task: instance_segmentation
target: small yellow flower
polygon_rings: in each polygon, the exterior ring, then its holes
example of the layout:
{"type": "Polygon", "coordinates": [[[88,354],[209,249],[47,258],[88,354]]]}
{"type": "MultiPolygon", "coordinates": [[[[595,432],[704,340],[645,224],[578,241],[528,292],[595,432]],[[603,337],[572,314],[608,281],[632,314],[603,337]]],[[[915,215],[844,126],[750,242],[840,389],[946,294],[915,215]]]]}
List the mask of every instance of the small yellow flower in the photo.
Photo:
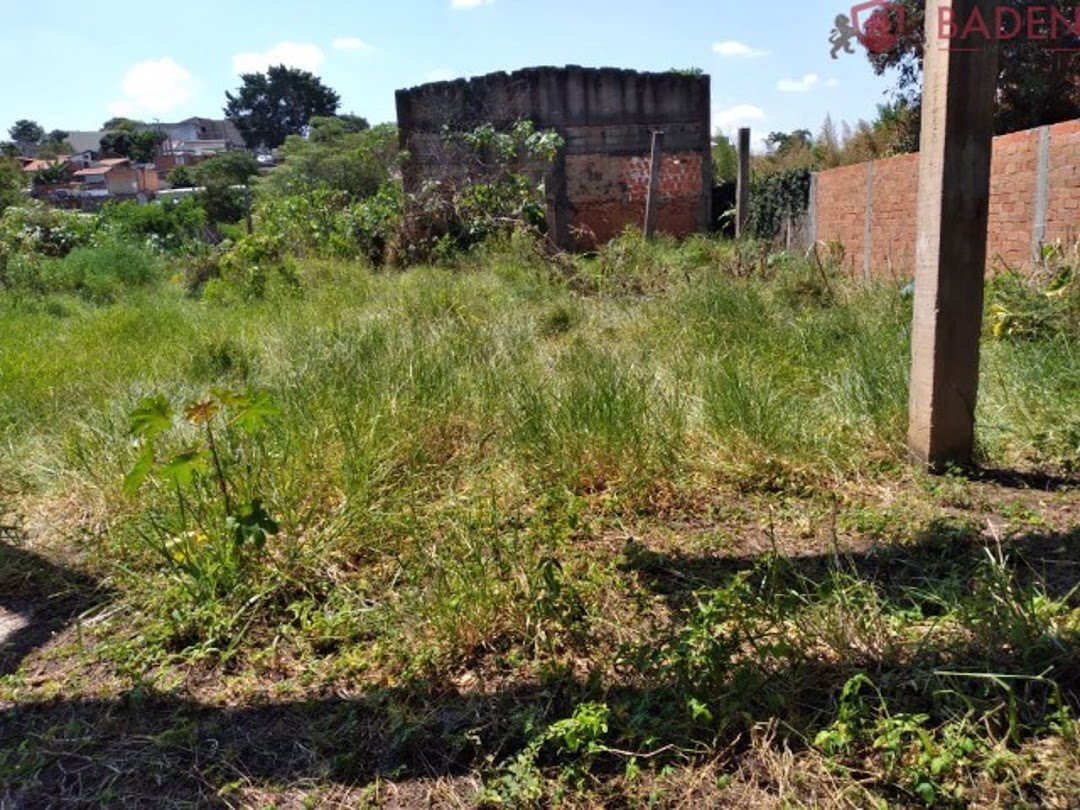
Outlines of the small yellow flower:
{"type": "Polygon", "coordinates": [[[205,533],[193,529],[169,539],[166,544],[166,551],[175,562],[183,564],[193,559],[198,549],[209,541],[205,533]]]}

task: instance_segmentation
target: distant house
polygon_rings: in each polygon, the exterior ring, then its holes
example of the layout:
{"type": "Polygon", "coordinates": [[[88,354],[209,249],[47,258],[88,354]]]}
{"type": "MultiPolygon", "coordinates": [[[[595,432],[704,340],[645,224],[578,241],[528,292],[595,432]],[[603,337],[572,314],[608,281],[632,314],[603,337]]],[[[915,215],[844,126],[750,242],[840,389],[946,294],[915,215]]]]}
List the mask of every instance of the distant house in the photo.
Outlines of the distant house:
{"type": "Polygon", "coordinates": [[[89,168],[94,162],[94,152],[87,150],[80,152],[75,152],[69,155],[61,156],[66,158],[77,169],[82,169],[89,168]]]}
{"type": "Polygon", "coordinates": [[[157,171],[152,167],[132,165],[130,159],[124,158],[100,160],[91,167],[75,171],[73,176],[80,184],[80,196],[88,201],[112,199],[144,199],[158,190],[159,186],[157,171]]]}
{"type": "Polygon", "coordinates": [[[145,125],[145,128],[163,131],[168,138],[162,146],[162,152],[166,154],[173,153],[205,156],[245,148],[242,136],[234,124],[227,119],[213,119],[194,117],[175,123],[157,123],[145,125]]]}
{"type": "Polygon", "coordinates": [[[23,173],[34,174],[40,171],[55,168],[62,168],[67,166],[70,162],[68,156],[64,155],[53,159],[25,159],[21,160],[23,173]]]}
{"type": "Polygon", "coordinates": [[[167,189],[172,187],[167,178],[173,170],[180,166],[193,166],[210,155],[181,152],[174,152],[156,156],[153,166],[158,176],[159,189],[167,189]]]}
{"type": "Polygon", "coordinates": [[[78,167],[71,161],[70,156],[63,155],[53,159],[34,159],[21,161],[23,174],[27,175],[31,196],[37,199],[53,199],[59,191],[69,189],[73,183],[73,175],[78,167]]]}

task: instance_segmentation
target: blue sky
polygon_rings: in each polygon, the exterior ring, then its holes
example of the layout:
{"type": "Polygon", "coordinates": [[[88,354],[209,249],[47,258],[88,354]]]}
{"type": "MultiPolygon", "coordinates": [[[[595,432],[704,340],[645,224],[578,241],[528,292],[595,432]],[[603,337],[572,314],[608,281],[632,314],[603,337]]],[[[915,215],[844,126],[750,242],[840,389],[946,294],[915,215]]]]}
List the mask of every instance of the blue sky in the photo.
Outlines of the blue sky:
{"type": "Polygon", "coordinates": [[[828,111],[836,122],[871,118],[891,85],[888,79],[875,77],[862,50],[830,60],[828,38],[836,14],[849,12],[850,0],[758,3],[715,0],[406,0],[376,3],[365,0],[308,0],[302,3],[201,0],[159,5],[98,0],[92,6],[70,3],[17,3],[6,9],[0,63],[0,138],[17,118],[31,118],[48,129],[93,130],[114,113],[172,122],[193,115],[220,117],[225,91],[239,86],[238,74],[281,62],[313,71],[342,96],[342,111],[359,113],[375,123],[395,119],[394,90],[434,80],[542,65],[612,66],[646,70],[699,67],[712,76],[714,127],[726,133],[743,124],[754,128],[757,142],[769,131],[803,128],[818,132],[828,111]]]}

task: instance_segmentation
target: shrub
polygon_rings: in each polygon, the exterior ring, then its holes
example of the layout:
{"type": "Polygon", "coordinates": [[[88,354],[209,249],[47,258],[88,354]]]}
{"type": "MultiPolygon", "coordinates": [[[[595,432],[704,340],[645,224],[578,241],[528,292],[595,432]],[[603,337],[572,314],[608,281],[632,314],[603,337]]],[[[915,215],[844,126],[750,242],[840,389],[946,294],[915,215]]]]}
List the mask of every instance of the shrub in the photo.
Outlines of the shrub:
{"type": "Polygon", "coordinates": [[[190,168],[182,165],[173,169],[168,176],[168,181],[171,186],[175,188],[191,188],[196,184],[190,168]]]}
{"type": "Polygon", "coordinates": [[[230,299],[237,292],[242,299],[259,299],[264,298],[274,280],[283,282],[287,288],[295,289],[299,284],[293,263],[286,254],[287,239],[276,233],[257,232],[238,241],[235,246],[221,257],[219,264],[220,278],[209,281],[206,285],[206,291],[211,298],[230,299]]]}
{"type": "Polygon", "coordinates": [[[1080,259],[1077,255],[1078,246],[1069,251],[1057,244],[1044,249],[1043,261],[1030,277],[1013,272],[1003,273],[991,279],[987,285],[988,311],[992,320],[992,332],[996,338],[1010,340],[1040,339],[1062,334],[1080,335],[1080,259]]]}
{"type": "Polygon", "coordinates": [[[392,245],[401,239],[400,229],[404,199],[399,186],[387,185],[372,197],[351,204],[346,193],[325,188],[285,197],[264,197],[259,200],[254,215],[256,236],[261,236],[279,245],[278,258],[286,251],[294,256],[330,259],[348,259],[365,258],[376,266],[382,264],[392,245]]]}
{"type": "Polygon", "coordinates": [[[221,185],[208,185],[197,194],[196,200],[201,207],[210,223],[219,224],[233,224],[239,222],[247,215],[249,207],[249,193],[248,189],[221,185]]]}
{"type": "Polygon", "coordinates": [[[751,202],[747,224],[748,232],[762,239],[771,240],[779,235],[786,219],[799,215],[806,211],[809,203],[810,179],[811,172],[804,168],[799,168],[755,178],[751,185],[751,202]]]}
{"type": "Polygon", "coordinates": [[[359,255],[364,256],[374,267],[385,263],[389,246],[392,244],[401,224],[404,199],[400,186],[386,184],[377,194],[350,207],[341,212],[341,216],[359,255]]]}
{"type": "Polygon", "coordinates": [[[387,124],[359,131],[339,118],[313,118],[310,139],[306,140],[297,136],[288,136],[281,150],[285,163],[259,182],[260,191],[267,197],[285,197],[323,189],[344,193],[350,201],[362,200],[373,196],[391,181],[398,164],[398,132],[396,126],[387,124]]]}
{"type": "Polygon", "coordinates": [[[196,164],[190,169],[190,173],[196,184],[208,187],[215,186],[219,187],[240,186],[248,184],[251,178],[258,174],[259,166],[254,157],[246,152],[229,152],[216,155],[196,164]]]}
{"type": "Polygon", "coordinates": [[[43,292],[72,292],[96,303],[108,303],[114,301],[124,289],[146,285],[155,277],[155,265],[153,259],[143,249],[127,244],[115,243],[98,247],[86,247],[76,249],[63,259],[45,262],[42,266],[39,289],[43,292]]]}
{"type": "Polygon", "coordinates": [[[30,202],[25,206],[8,208],[0,219],[0,254],[17,254],[62,257],[77,247],[89,244],[97,229],[97,221],[95,217],[50,208],[38,202],[30,202]]]}
{"type": "Polygon", "coordinates": [[[143,205],[133,202],[113,202],[106,205],[101,212],[100,217],[104,234],[117,240],[139,241],[154,249],[165,251],[179,250],[202,235],[207,222],[206,214],[195,199],[189,197],[172,201],[164,201],[143,205]]]}
{"type": "Polygon", "coordinates": [[[277,198],[262,198],[256,208],[253,216],[256,235],[278,242],[283,250],[286,245],[289,251],[298,257],[335,258],[351,258],[358,254],[342,212],[348,205],[347,195],[327,189],[320,189],[312,192],[277,198]]]}
{"type": "Polygon", "coordinates": [[[444,261],[457,251],[466,250],[493,236],[519,230],[541,231],[545,223],[545,204],[542,184],[535,178],[554,158],[564,141],[554,131],[537,131],[530,121],[520,121],[508,132],[497,131],[490,123],[463,134],[445,129],[443,136],[444,160],[464,167],[466,175],[462,182],[449,181],[433,182],[408,199],[392,258],[400,265],[444,261]]]}

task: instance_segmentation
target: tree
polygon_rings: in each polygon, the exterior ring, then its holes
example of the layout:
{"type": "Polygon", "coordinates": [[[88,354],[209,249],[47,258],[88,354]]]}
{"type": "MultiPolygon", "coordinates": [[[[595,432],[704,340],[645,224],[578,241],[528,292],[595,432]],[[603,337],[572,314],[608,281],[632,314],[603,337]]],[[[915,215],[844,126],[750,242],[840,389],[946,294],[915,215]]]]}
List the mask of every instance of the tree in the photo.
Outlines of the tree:
{"type": "MultiPolygon", "coordinates": [[[[998,0],[998,14],[1002,22],[995,121],[995,131],[999,134],[1055,123],[1080,117],[1080,34],[1063,25],[1029,30],[1029,0],[998,0]]],[[[893,48],[869,54],[871,64],[878,76],[893,68],[897,73],[896,95],[908,110],[919,110],[921,95],[921,82],[925,34],[925,3],[921,0],[898,0],[905,9],[905,23],[893,48]]],[[[1039,19],[1051,20],[1053,10],[1071,21],[1076,19],[1078,0],[1045,0],[1037,10],[1039,19]]],[[[917,149],[919,118],[917,114],[904,118],[906,141],[917,149]]],[[[877,14],[890,14],[894,25],[896,13],[882,10],[877,14]]],[[[991,31],[997,19],[986,20],[991,31]]],[[[961,21],[961,32],[967,22],[961,21]]]]}
{"type": "Polygon", "coordinates": [[[389,181],[397,165],[399,149],[397,126],[386,124],[362,131],[350,131],[338,118],[313,118],[309,139],[290,135],[280,149],[285,162],[259,184],[265,193],[282,196],[326,188],[345,192],[351,198],[357,200],[372,196],[389,181]]]}
{"type": "Polygon", "coordinates": [[[237,186],[246,186],[259,170],[258,163],[250,153],[237,151],[216,155],[191,167],[190,175],[195,184],[202,187],[200,202],[211,222],[237,222],[248,213],[249,207],[249,192],[237,186]]]}
{"type": "Polygon", "coordinates": [[[224,186],[247,185],[250,179],[259,173],[259,164],[249,152],[235,151],[216,155],[200,162],[191,167],[191,175],[197,185],[217,185],[224,186]]]}
{"type": "Polygon", "coordinates": [[[810,131],[805,129],[798,129],[790,133],[778,132],[771,132],[766,139],[766,146],[777,155],[786,155],[811,148],[813,144],[813,137],[810,131]]]}
{"type": "Polygon", "coordinates": [[[827,114],[817,140],[816,147],[820,158],[821,168],[826,169],[837,167],[843,163],[843,154],[842,145],[831,115],[827,114]]]}
{"type": "Polygon", "coordinates": [[[138,131],[131,134],[131,146],[128,154],[135,163],[150,163],[157,154],[161,144],[167,140],[167,134],[159,130],[148,129],[138,131]]]}
{"type": "Polygon", "coordinates": [[[69,178],[69,167],[65,164],[54,162],[34,172],[32,180],[35,186],[40,185],[46,186],[66,182],[69,178]]]}
{"type": "Polygon", "coordinates": [[[770,132],[766,139],[767,155],[752,158],[752,165],[755,174],[785,173],[797,169],[816,169],[820,167],[820,161],[812,133],[804,128],[790,132],[770,132]]]}
{"type": "Polygon", "coordinates": [[[310,120],[308,128],[308,140],[319,143],[327,143],[335,141],[347,135],[366,131],[370,129],[370,125],[366,119],[352,114],[340,116],[316,116],[310,120]]]}
{"type": "Polygon", "coordinates": [[[714,137],[711,148],[715,183],[732,182],[737,181],[738,167],[738,149],[728,136],[719,134],[714,137]]]}
{"type": "Polygon", "coordinates": [[[100,140],[100,151],[101,155],[115,158],[122,157],[130,157],[134,143],[134,139],[132,134],[126,131],[119,130],[106,133],[100,140]]]}
{"type": "Polygon", "coordinates": [[[74,151],[73,147],[67,140],[69,133],[61,130],[53,130],[46,135],[42,141],[37,154],[38,158],[47,159],[53,159],[62,154],[69,154],[74,151]]]}
{"type": "Polygon", "coordinates": [[[53,130],[43,137],[42,143],[48,145],[59,147],[63,146],[69,137],[69,133],[61,130],[53,130]]]}
{"type": "Polygon", "coordinates": [[[140,127],[144,125],[141,121],[121,116],[117,116],[109,119],[103,123],[101,129],[105,131],[111,131],[116,130],[130,132],[134,132],[140,127]]]}
{"type": "Polygon", "coordinates": [[[341,123],[346,132],[354,133],[365,131],[371,128],[369,121],[365,118],[351,113],[334,116],[334,119],[341,123]]]}
{"type": "Polygon", "coordinates": [[[26,119],[20,119],[9,130],[9,135],[13,141],[21,146],[31,146],[39,144],[45,137],[45,130],[37,122],[26,119]]]}
{"type": "Polygon", "coordinates": [[[241,74],[242,85],[235,95],[228,92],[224,114],[237,126],[248,148],[264,147],[276,148],[282,145],[288,135],[300,135],[314,116],[334,116],[340,101],[338,94],[322,84],[321,80],[310,72],[279,65],[271,68],[265,74],[257,73],[241,74]]]}

